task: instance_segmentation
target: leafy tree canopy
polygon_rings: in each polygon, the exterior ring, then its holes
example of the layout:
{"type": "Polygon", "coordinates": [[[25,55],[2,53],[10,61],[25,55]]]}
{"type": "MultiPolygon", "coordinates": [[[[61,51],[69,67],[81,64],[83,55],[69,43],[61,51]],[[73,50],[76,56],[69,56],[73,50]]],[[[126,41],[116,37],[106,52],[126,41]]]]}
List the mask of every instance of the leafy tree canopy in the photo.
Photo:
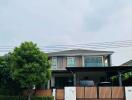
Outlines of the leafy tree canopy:
{"type": "Polygon", "coordinates": [[[0,86],[7,84],[8,84],[8,83],[11,78],[10,71],[10,67],[8,66],[10,62],[8,54],[7,54],[3,56],[0,56],[0,83],[1,85],[0,86]]]}
{"type": "Polygon", "coordinates": [[[51,77],[50,64],[48,60],[48,56],[37,47],[37,45],[32,42],[25,42],[20,45],[20,46],[15,48],[10,54],[10,58],[11,62],[10,67],[11,65],[11,74],[12,78],[20,83],[22,88],[32,88],[33,85],[35,85],[47,83],[47,82],[50,78],[51,77]]]}
{"type": "Polygon", "coordinates": [[[11,55],[7,54],[3,56],[0,56],[0,95],[13,95],[18,94],[20,90],[20,86],[19,83],[13,80],[12,79],[10,71],[10,66],[9,68],[10,62],[10,58],[9,60],[10,56],[11,55]]]}

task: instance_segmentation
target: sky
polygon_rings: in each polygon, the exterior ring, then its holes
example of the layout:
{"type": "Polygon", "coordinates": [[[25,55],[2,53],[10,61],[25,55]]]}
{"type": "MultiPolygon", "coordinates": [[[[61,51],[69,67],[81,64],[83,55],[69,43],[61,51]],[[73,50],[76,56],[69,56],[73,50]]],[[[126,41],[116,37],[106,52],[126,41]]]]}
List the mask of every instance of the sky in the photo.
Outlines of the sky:
{"type": "MultiPolygon", "coordinates": [[[[36,43],[40,46],[56,45],[77,44],[82,44],[93,43],[104,42],[119,41],[128,40],[132,40],[132,0],[0,0],[0,46],[16,46],[25,41],[32,41],[36,43]]],[[[104,49],[106,50],[110,50],[115,52],[112,57],[112,65],[119,65],[131,59],[132,59],[132,47],[125,48],[115,48],[117,49],[112,48],[104,49]]]]}

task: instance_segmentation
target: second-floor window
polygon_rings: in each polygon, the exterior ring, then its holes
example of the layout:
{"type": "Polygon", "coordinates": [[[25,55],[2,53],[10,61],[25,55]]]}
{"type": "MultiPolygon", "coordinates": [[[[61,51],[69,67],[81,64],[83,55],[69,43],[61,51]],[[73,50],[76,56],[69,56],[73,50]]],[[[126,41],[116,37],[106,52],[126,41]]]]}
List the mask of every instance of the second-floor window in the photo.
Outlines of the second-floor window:
{"type": "Polygon", "coordinates": [[[75,67],[76,65],[75,61],[75,57],[67,57],[67,67],[75,67]]]}
{"type": "Polygon", "coordinates": [[[52,57],[52,69],[57,69],[57,57],[52,57]]]}
{"type": "Polygon", "coordinates": [[[103,57],[101,56],[86,56],[85,55],[84,60],[85,67],[100,67],[104,66],[103,57]]]}

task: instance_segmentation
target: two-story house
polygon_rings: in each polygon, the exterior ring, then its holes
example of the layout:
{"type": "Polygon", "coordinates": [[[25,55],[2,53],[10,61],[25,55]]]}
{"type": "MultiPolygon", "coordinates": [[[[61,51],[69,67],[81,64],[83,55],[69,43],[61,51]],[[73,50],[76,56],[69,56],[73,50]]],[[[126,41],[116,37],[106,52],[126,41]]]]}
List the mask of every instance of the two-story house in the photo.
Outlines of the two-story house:
{"type": "Polygon", "coordinates": [[[111,65],[111,56],[113,52],[111,51],[101,51],[89,50],[78,49],[74,50],[68,50],[57,52],[48,53],[49,58],[52,64],[51,68],[52,72],[52,78],[50,82],[50,86],[53,87],[58,88],[62,88],[65,86],[73,86],[89,85],[90,86],[94,85],[98,85],[98,84],[101,80],[105,81],[106,80],[108,75],[106,75],[107,73],[103,71],[99,70],[99,68],[108,67],[112,66],[111,65]]]}

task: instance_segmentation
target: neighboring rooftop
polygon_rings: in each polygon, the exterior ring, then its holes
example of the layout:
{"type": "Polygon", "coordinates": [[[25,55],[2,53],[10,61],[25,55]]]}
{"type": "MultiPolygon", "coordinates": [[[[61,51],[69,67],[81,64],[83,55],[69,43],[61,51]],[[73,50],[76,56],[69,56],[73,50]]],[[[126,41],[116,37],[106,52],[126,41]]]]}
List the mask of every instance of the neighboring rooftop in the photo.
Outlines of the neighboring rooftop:
{"type": "Polygon", "coordinates": [[[132,66],[132,60],[130,60],[126,62],[121,65],[122,66],[132,66]]]}
{"type": "Polygon", "coordinates": [[[105,56],[110,55],[114,52],[112,51],[101,51],[93,50],[79,49],[72,49],[74,50],[69,50],[54,52],[48,53],[48,56],[69,56],[67,55],[72,56],[85,55],[107,55],[105,56]]]}

